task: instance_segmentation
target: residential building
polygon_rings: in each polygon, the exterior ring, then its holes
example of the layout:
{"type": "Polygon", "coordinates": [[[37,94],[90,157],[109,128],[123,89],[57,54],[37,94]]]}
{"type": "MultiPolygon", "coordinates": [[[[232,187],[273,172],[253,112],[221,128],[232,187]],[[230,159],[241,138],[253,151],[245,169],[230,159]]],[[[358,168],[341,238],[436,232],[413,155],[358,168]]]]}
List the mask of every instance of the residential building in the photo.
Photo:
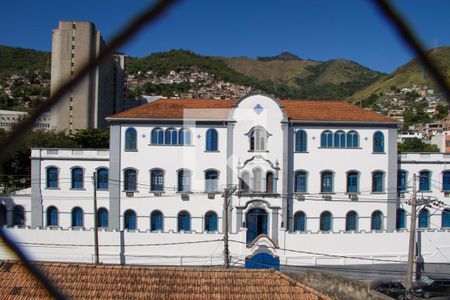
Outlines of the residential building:
{"type": "MultiPolygon", "coordinates": [[[[29,114],[26,112],[6,110],[0,110],[0,129],[4,129],[5,131],[9,131],[19,122],[29,114]]],[[[33,126],[33,130],[49,130],[51,127],[51,118],[50,113],[45,113],[41,115],[33,126]]]]}

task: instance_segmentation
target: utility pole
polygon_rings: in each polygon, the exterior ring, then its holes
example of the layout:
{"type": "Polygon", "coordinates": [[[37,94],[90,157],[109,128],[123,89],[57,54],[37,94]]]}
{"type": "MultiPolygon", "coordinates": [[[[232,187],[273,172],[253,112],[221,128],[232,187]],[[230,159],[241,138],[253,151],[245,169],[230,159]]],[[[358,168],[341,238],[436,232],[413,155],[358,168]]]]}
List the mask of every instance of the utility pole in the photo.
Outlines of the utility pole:
{"type": "Polygon", "coordinates": [[[223,218],[224,226],[224,268],[228,269],[230,265],[229,245],[228,224],[228,214],[229,202],[229,198],[236,190],[236,186],[232,186],[228,187],[229,186],[225,187],[223,195],[224,199],[223,205],[224,213],[224,220],[223,218]]]}
{"type": "Polygon", "coordinates": [[[95,265],[99,264],[99,254],[98,235],[98,222],[97,203],[97,181],[96,172],[94,171],[93,175],[94,195],[93,200],[94,198],[94,215],[93,213],[94,219],[94,237],[95,265]]]}
{"type": "Polygon", "coordinates": [[[415,260],[415,251],[416,221],[416,211],[417,201],[416,180],[417,182],[416,173],[413,176],[413,192],[412,197],[410,202],[411,208],[410,232],[409,243],[408,261],[407,276],[406,284],[409,291],[412,287],[413,277],[413,272],[415,260]]]}

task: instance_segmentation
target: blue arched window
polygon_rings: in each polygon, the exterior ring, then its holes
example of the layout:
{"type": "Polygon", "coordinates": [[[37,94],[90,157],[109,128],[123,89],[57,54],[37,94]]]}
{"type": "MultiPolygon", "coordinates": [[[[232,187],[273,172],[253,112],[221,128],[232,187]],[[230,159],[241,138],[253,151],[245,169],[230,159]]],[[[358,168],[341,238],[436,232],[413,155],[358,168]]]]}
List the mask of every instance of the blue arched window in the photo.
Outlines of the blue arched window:
{"type": "Polygon", "coordinates": [[[190,192],[191,190],[191,173],[189,170],[183,169],[178,171],[178,192],[190,192]]]}
{"type": "Polygon", "coordinates": [[[106,168],[99,168],[96,173],[97,175],[97,189],[106,190],[108,189],[108,169],[106,168]]]}
{"type": "Polygon", "coordinates": [[[47,220],[47,226],[58,226],[59,222],[58,221],[58,211],[56,207],[52,206],[51,206],[47,208],[47,216],[46,214],[47,220]]]}
{"type": "Polygon", "coordinates": [[[342,131],[336,131],[334,135],[334,147],[339,148],[345,148],[346,144],[346,136],[344,132],[342,131]]]}
{"type": "Polygon", "coordinates": [[[407,188],[407,172],[403,170],[399,170],[398,173],[398,191],[399,193],[403,193],[406,192],[407,188]]]}
{"type": "Polygon", "coordinates": [[[153,231],[162,231],[163,229],[163,215],[161,211],[157,210],[156,210],[152,212],[150,217],[151,219],[151,226],[150,230],[153,231]]]}
{"type": "Polygon", "coordinates": [[[357,231],[358,227],[358,216],[356,212],[354,211],[349,211],[346,216],[346,231],[357,231]]]}
{"type": "Polygon", "coordinates": [[[176,129],[172,128],[167,128],[165,132],[165,144],[169,144],[176,145],[178,142],[178,133],[176,129]]]}
{"type": "Polygon", "coordinates": [[[351,171],[347,173],[347,192],[350,193],[358,193],[359,191],[359,186],[358,181],[359,177],[359,173],[355,171],[351,171]]]}
{"type": "Polygon", "coordinates": [[[446,192],[450,191],[450,171],[444,171],[442,175],[442,187],[443,191],[447,191],[446,192]]]}
{"type": "Polygon", "coordinates": [[[450,228],[450,209],[444,209],[442,212],[442,227],[445,228],[450,228]]]}
{"type": "Polygon", "coordinates": [[[419,174],[419,191],[423,192],[426,191],[430,191],[430,182],[431,172],[429,171],[421,171],[419,174]]]}
{"type": "Polygon", "coordinates": [[[190,219],[190,214],[186,211],[181,211],[178,215],[177,221],[178,225],[178,231],[190,231],[191,225],[190,219]]]}
{"type": "Polygon", "coordinates": [[[307,191],[307,172],[303,171],[297,171],[295,174],[295,192],[300,193],[306,193],[307,191]]]}
{"type": "Polygon", "coordinates": [[[324,212],[322,212],[320,216],[320,231],[331,231],[332,229],[332,216],[330,212],[326,211],[324,212]]]}
{"type": "Polygon", "coordinates": [[[71,188],[74,189],[80,189],[84,188],[84,171],[82,168],[76,167],[71,170],[72,179],[71,182],[71,188]]]}
{"type": "Polygon", "coordinates": [[[219,190],[218,183],[219,175],[218,177],[218,172],[214,170],[209,170],[205,172],[205,191],[209,193],[213,192],[217,192],[219,190]]]}
{"type": "Polygon", "coordinates": [[[108,210],[105,208],[99,208],[97,214],[97,224],[99,228],[104,228],[108,227],[108,210]]]}
{"type": "Polygon", "coordinates": [[[159,145],[164,144],[164,134],[163,129],[159,128],[154,128],[151,133],[151,144],[155,144],[159,145]]]}
{"type": "Polygon", "coordinates": [[[133,128],[128,128],[125,133],[125,150],[136,150],[137,148],[137,133],[135,129],[133,128]]]}
{"type": "Polygon", "coordinates": [[[127,191],[136,191],[137,189],[137,171],[133,169],[128,169],[124,171],[124,190],[127,191]]]}
{"type": "Polygon", "coordinates": [[[377,171],[372,173],[372,192],[384,192],[384,173],[380,171],[377,171]]]}
{"type": "Polygon", "coordinates": [[[190,130],[186,128],[183,128],[179,130],[179,144],[182,145],[190,145],[191,143],[191,132],[190,130]]]}
{"type": "Polygon", "coordinates": [[[429,226],[429,212],[427,209],[423,209],[419,212],[418,221],[418,227],[421,228],[428,228],[429,226]]]}
{"type": "Polygon", "coordinates": [[[383,216],[381,212],[379,211],[375,211],[372,213],[371,220],[371,230],[382,230],[383,226],[383,216]]]}
{"type": "Polygon", "coordinates": [[[210,211],[206,213],[205,218],[205,231],[210,232],[217,231],[217,226],[218,221],[217,214],[214,212],[210,211]]]}
{"type": "Polygon", "coordinates": [[[299,211],[295,213],[294,218],[294,231],[302,231],[300,232],[306,231],[306,215],[303,211],[299,211]]]}
{"type": "Polygon", "coordinates": [[[7,224],[7,209],[5,205],[1,204],[0,205],[0,226],[8,225],[7,224]]]}
{"type": "Polygon", "coordinates": [[[295,151],[298,152],[306,152],[307,150],[307,135],[305,131],[303,130],[297,130],[295,134],[295,151]]]}
{"type": "Polygon", "coordinates": [[[46,171],[46,187],[49,188],[58,188],[58,169],[55,167],[48,167],[46,171]]]}
{"type": "Polygon", "coordinates": [[[124,214],[124,228],[128,230],[136,230],[137,226],[136,225],[136,213],[132,210],[126,210],[124,214]]]}
{"type": "Polygon", "coordinates": [[[13,208],[13,225],[16,226],[24,226],[25,224],[25,210],[23,206],[19,205],[15,205],[13,208]]]}
{"type": "Polygon", "coordinates": [[[155,169],[151,171],[151,191],[164,191],[164,174],[163,170],[159,169],[155,169]]]}
{"type": "Polygon", "coordinates": [[[217,151],[218,149],[218,133],[216,129],[213,129],[211,128],[206,131],[206,151],[217,151]]]}
{"type": "Polygon", "coordinates": [[[333,191],[333,173],[330,171],[325,171],[321,173],[321,193],[332,193],[333,191]]]}
{"type": "Polygon", "coordinates": [[[83,211],[80,207],[76,207],[72,209],[72,223],[71,221],[72,227],[83,227],[83,211]]]}
{"type": "Polygon", "coordinates": [[[378,153],[383,153],[384,151],[384,136],[382,132],[378,131],[374,133],[373,140],[373,152],[378,153]]]}
{"type": "Polygon", "coordinates": [[[358,148],[359,146],[359,136],[357,132],[355,131],[351,131],[347,133],[347,148],[358,148]]]}
{"type": "Polygon", "coordinates": [[[404,209],[400,208],[398,210],[397,208],[396,219],[396,229],[405,229],[406,227],[406,213],[404,209]]]}
{"type": "Polygon", "coordinates": [[[333,147],[333,135],[331,131],[326,130],[321,133],[321,147],[325,148],[329,148],[333,147]]]}

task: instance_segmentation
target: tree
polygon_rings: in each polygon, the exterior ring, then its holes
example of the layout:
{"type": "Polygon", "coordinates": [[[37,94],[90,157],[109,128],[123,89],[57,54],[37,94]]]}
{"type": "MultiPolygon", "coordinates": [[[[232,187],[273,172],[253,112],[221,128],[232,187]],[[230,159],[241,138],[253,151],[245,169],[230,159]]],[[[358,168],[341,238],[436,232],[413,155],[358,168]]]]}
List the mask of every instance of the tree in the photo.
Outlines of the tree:
{"type": "Polygon", "coordinates": [[[437,111],[436,119],[442,119],[448,116],[448,107],[444,105],[440,104],[439,103],[436,107],[436,113],[437,111]]]}
{"type": "Polygon", "coordinates": [[[398,151],[399,153],[404,152],[439,152],[439,148],[435,145],[424,143],[421,139],[415,138],[411,138],[413,139],[406,139],[403,143],[399,143],[398,146],[398,151]]]}
{"type": "Polygon", "coordinates": [[[109,148],[109,131],[102,129],[80,129],[70,138],[75,142],[78,147],[85,148],[109,148]]]}

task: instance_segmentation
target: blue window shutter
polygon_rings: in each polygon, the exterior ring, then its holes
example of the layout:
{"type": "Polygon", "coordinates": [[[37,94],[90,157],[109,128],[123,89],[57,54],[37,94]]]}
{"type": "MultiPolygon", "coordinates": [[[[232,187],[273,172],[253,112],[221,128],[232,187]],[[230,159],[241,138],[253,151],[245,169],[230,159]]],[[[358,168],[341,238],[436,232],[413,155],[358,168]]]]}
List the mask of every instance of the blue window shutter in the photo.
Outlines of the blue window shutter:
{"type": "Polygon", "coordinates": [[[381,153],[384,152],[384,136],[382,132],[377,131],[374,135],[374,139],[373,144],[374,142],[374,147],[373,151],[377,153],[381,153]]]}
{"type": "Polygon", "coordinates": [[[420,181],[419,187],[419,191],[429,191],[430,189],[430,172],[428,171],[424,171],[419,173],[420,178],[419,183],[420,181]]]}
{"type": "Polygon", "coordinates": [[[165,134],[165,144],[171,144],[171,133],[169,129],[166,129],[165,134]]]}
{"type": "Polygon", "coordinates": [[[443,174],[443,191],[450,191],[450,171],[445,171],[443,174]]]}
{"type": "Polygon", "coordinates": [[[382,216],[381,212],[377,211],[372,214],[371,223],[371,229],[374,230],[381,230],[382,228],[382,216]]]}
{"type": "Polygon", "coordinates": [[[330,231],[331,229],[331,215],[329,212],[325,212],[321,214],[320,219],[320,230],[323,231],[330,231]]]}
{"type": "Polygon", "coordinates": [[[137,142],[136,144],[137,135],[136,130],[133,128],[128,128],[125,133],[125,149],[128,150],[135,150],[136,148],[137,142]]]}
{"type": "Polygon", "coordinates": [[[419,214],[419,228],[427,228],[429,225],[429,214],[428,210],[424,209],[423,208],[419,214]]]}
{"type": "Polygon", "coordinates": [[[348,213],[346,217],[346,231],[353,231],[357,230],[357,214],[353,211],[352,211],[348,213]]]}
{"type": "Polygon", "coordinates": [[[402,229],[406,228],[406,215],[404,210],[403,209],[399,209],[397,210],[396,219],[396,229],[402,229]]]}
{"type": "Polygon", "coordinates": [[[158,133],[159,133],[157,129],[153,129],[151,133],[151,144],[158,144],[158,133]]]}
{"type": "Polygon", "coordinates": [[[103,228],[108,227],[108,211],[104,208],[100,208],[98,211],[98,227],[103,228]]]}
{"type": "Polygon", "coordinates": [[[321,134],[321,147],[326,147],[326,136],[324,132],[321,134]]]}
{"type": "Polygon", "coordinates": [[[306,221],[305,214],[302,212],[297,212],[294,217],[294,231],[305,231],[306,227],[306,221]]]}
{"type": "Polygon", "coordinates": [[[444,209],[442,212],[442,227],[445,228],[449,228],[450,226],[450,210],[448,209],[444,209]]]}

